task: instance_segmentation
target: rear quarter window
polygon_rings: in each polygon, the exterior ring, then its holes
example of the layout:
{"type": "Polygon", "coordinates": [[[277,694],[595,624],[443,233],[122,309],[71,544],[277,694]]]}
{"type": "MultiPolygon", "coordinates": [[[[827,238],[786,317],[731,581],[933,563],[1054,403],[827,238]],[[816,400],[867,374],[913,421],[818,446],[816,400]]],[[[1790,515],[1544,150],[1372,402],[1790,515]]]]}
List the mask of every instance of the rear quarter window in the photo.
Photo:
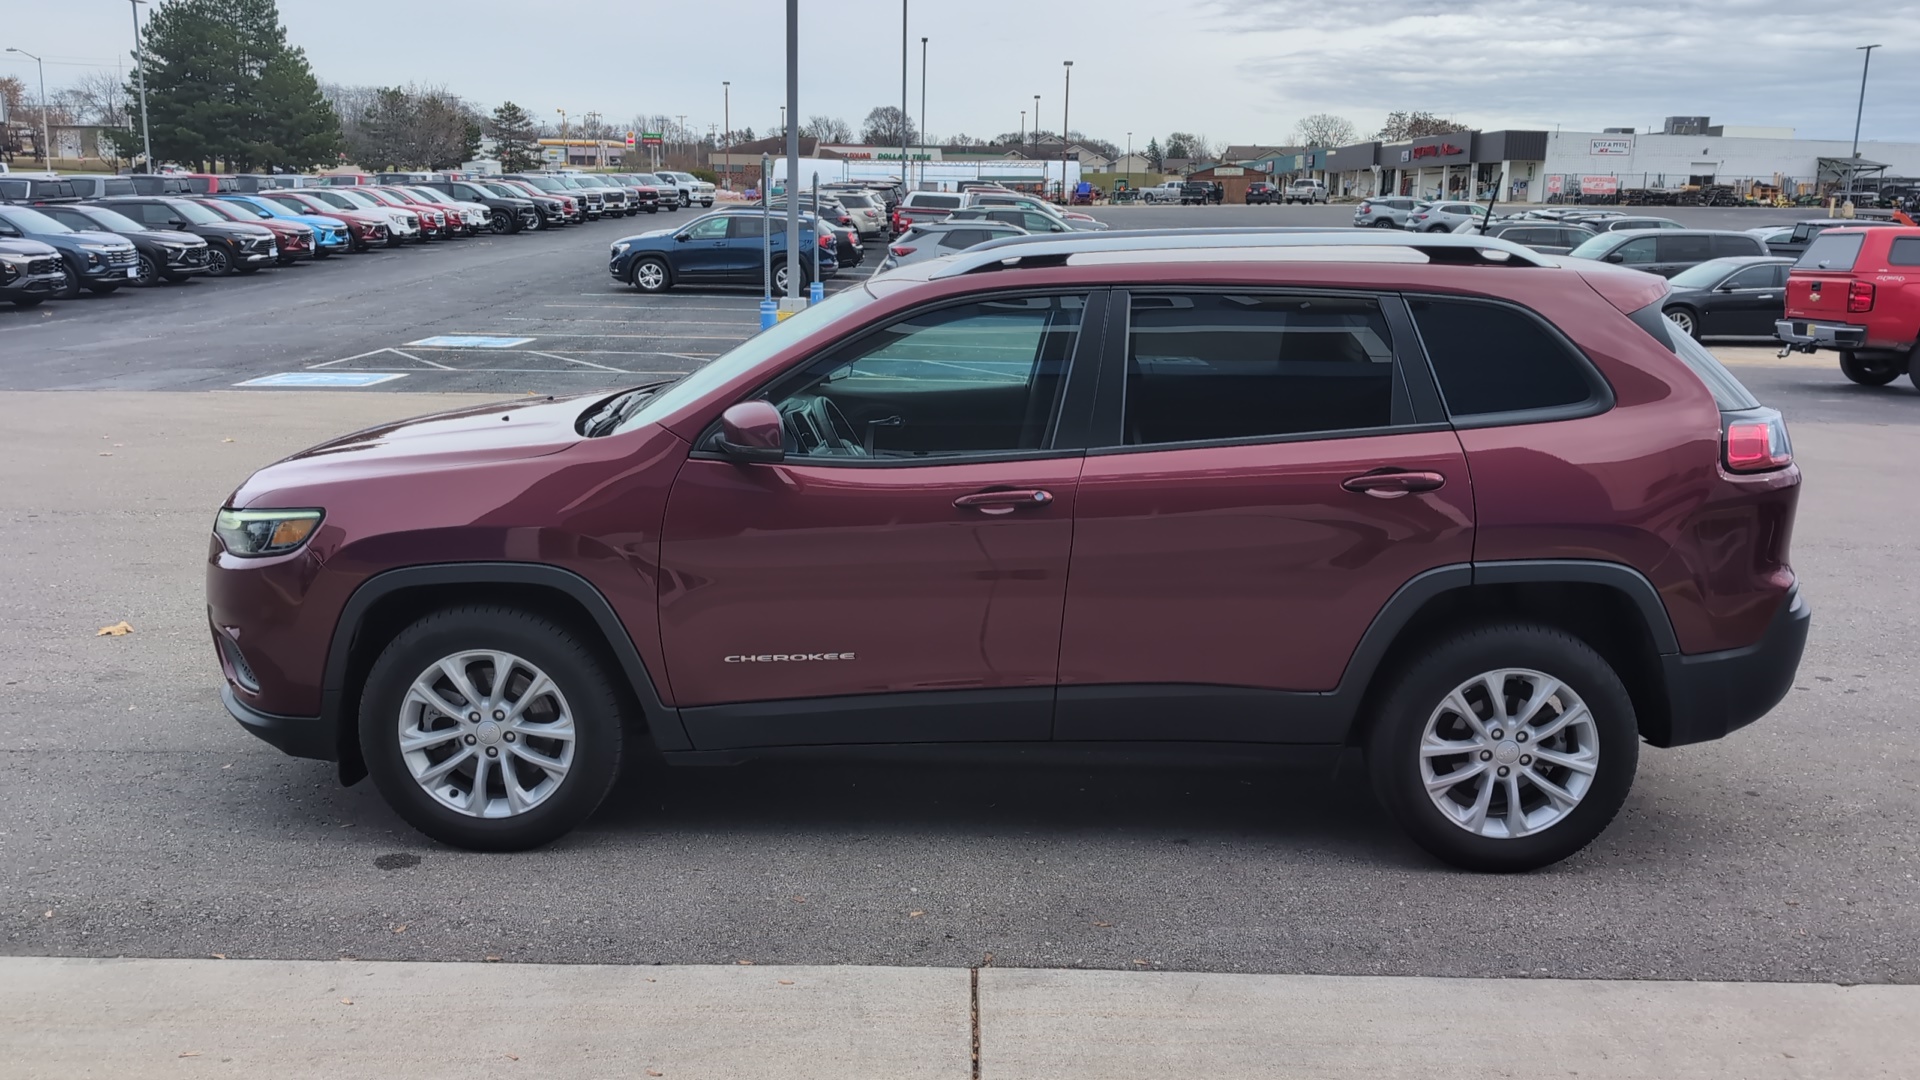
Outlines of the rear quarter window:
{"type": "Polygon", "coordinates": [[[1799,269],[1849,271],[1854,268],[1865,238],[1864,234],[1826,231],[1815,237],[1796,264],[1799,269]]]}
{"type": "Polygon", "coordinates": [[[1409,306],[1450,415],[1460,420],[1512,416],[1517,422],[1596,412],[1610,404],[1611,391],[1590,364],[1560,335],[1535,315],[1512,306],[1484,301],[1409,297],[1409,306]]]}
{"type": "Polygon", "coordinates": [[[961,197],[957,195],[929,194],[921,194],[917,193],[909,199],[911,206],[939,209],[958,209],[961,203],[961,197]]]}
{"type": "Polygon", "coordinates": [[[1889,252],[1889,264],[1897,266],[1920,266],[1920,237],[1901,237],[1893,240],[1889,252]]]}

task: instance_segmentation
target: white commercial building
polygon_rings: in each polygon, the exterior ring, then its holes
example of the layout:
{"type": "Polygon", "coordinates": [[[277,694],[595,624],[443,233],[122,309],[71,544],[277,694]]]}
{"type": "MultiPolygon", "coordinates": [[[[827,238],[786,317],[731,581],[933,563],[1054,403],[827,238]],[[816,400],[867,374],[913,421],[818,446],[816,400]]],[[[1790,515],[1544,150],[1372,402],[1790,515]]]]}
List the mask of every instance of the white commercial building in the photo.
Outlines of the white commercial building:
{"type": "Polygon", "coordinates": [[[1781,129],[1717,128],[1722,134],[1666,134],[1564,131],[1548,133],[1543,171],[1546,181],[1529,187],[1529,201],[1540,202],[1553,196],[1604,195],[1628,189],[1669,190],[1727,184],[1743,195],[1756,184],[1779,188],[1787,196],[1814,193],[1847,180],[1851,170],[1865,177],[1920,177],[1920,143],[1861,142],[1857,167],[1852,161],[1850,141],[1746,136],[1749,131],[1781,135],[1781,129]]]}

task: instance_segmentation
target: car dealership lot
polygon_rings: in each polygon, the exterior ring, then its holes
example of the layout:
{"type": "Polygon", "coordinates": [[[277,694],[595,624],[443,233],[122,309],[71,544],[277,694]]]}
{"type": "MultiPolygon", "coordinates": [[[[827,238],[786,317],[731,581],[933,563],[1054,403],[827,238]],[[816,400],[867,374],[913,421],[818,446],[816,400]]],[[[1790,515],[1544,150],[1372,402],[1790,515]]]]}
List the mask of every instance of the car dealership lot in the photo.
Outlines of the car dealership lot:
{"type": "MultiPolygon", "coordinates": [[[[0,747],[17,779],[0,791],[7,952],[636,962],[978,964],[1257,971],[1917,982],[1915,695],[1911,504],[1883,498],[1886,469],[1920,451],[1920,393],[1852,387],[1828,366],[1751,350],[1729,357],[1758,396],[1787,413],[1807,477],[1794,550],[1817,620],[1796,690],[1770,717],[1724,741],[1648,756],[1621,820],[1584,856],[1526,878],[1476,878],[1445,871],[1398,837],[1352,770],[1332,784],[1258,767],[1107,769],[1038,764],[785,764],[669,771],[639,763],[589,828],[539,853],[483,857],[429,845],[387,812],[369,786],[339,790],[327,765],[284,758],[225,717],[207,637],[198,566],[213,506],[253,468],[334,432],[477,399],[381,391],[561,392],[634,382],[644,370],[685,370],[753,331],[753,294],[715,290],[644,299],[605,283],[604,243],[641,219],[438,252],[398,251],[338,286],[318,266],[276,275],[252,304],[185,304],[156,326],[120,314],[84,348],[94,318],[51,336],[37,318],[0,318],[6,385],[219,390],[262,375],[348,371],[402,375],[363,393],[7,394],[0,401],[14,421],[0,437],[0,523],[9,553],[0,591],[15,616],[0,629],[0,747]],[[67,346],[51,364],[15,344],[67,346]],[[133,635],[93,636],[123,618],[133,635]]],[[[1328,208],[1103,209],[1115,223],[1154,225],[1324,214],[1328,208]]]]}

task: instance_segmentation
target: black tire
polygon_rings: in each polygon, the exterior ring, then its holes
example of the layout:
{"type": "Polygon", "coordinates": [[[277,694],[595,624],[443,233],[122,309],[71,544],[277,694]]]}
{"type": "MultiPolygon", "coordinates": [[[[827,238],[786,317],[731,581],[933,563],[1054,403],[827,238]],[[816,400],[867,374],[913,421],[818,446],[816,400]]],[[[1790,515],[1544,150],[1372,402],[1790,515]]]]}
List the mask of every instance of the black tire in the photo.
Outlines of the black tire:
{"type": "Polygon", "coordinates": [[[31,308],[42,304],[47,297],[37,296],[21,297],[13,299],[12,303],[19,308],[31,308]]]}
{"type": "Polygon", "coordinates": [[[209,245],[207,261],[209,275],[215,277],[229,277],[235,272],[235,265],[232,254],[224,245],[216,242],[209,245]]]}
{"type": "Polygon", "coordinates": [[[142,287],[151,287],[159,283],[163,275],[160,268],[147,253],[141,253],[138,257],[136,284],[142,287]]]}
{"type": "Polygon", "coordinates": [[[333,252],[321,247],[316,244],[313,255],[315,261],[323,260],[332,257],[333,252]]]}
{"type": "Polygon", "coordinates": [[[82,289],[81,277],[63,257],[61,264],[61,270],[63,277],[63,284],[52,294],[54,298],[65,300],[77,299],[82,289]]]}
{"type": "MultiPolygon", "coordinates": [[[[1618,675],[1594,649],[1562,630],[1534,624],[1499,624],[1459,631],[1426,646],[1396,665],[1400,673],[1386,688],[1372,717],[1365,750],[1375,793],[1410,837],[1434,856],[1464,869],[1488,872],[1522,872],[1549,865],[1580,851],[1605,829],[1627,797],[1637,764],[1638,730],[1632,702],[1618,675]],[[1584,703],[1592,717],[1598,757],[1587,789],[1569,812],[1535,832],[1516,837],[1485,836],[1449,819],[1429,796],[1421,773],[1421,745],[1429,719],[1456,688],[1478,675],[1503,669],[1531,669],[1561,681],[1584,703]]],[[[1508,732],[1499,754],[1520,753],[1529,748],[1508,732]]],[[[1485,774],[1501,800],[1506,801],[1504,782],[1485,774]]],[[[1490,730],[1498,721],[1482,717],[1490,730]]]]}
{"type": "Polygon", "coordinates": [[[786,297],[786,283],[783,276],[787,266],[785,259],[775,259],[771,262],[770,269],[772,281],[773,293],[775,297],[786,297]]]}
{"type": "Polygon", "coordinates": [[[664,292],[672,287],[673,278],[670,266],[665,260],[656,256],[646,256],[635,260],[629,274],[629,282],[640,292],[654,294],[664,292]]]}
{"type": "Polygon", "coordinates": [[[417,830],[444,844],[481,851],[518,851],[546,844],[577,827],[599,807],[619,773],[624,746],[622,698],[591,641],[552,620],[510,607],[483,605],[449,609],[429,615],[401,631],[383,650],[369,672],[361,694],[358,736],[369,774],[391,808],[417,830]],[[552,793],[536,806],[512,816],[492,818],[471,817],[438,801],[413,778],[398,744],[399,716],[414,680],[441,658],[476,650],[499,650],[517,656],[540,669],[552,680],[572,715],[575,738],[573,763],[552,793]]]}
{"type": "Polygon", "coordinates": [[[1909,379],[1916,389],[1920,389],[1920,344],[1916,344],[1909,357],[1907,368],[1909,379]]]}
{"type": "Polygon", "coordinates": [[[1664,309],[1663,314],[1673,324],[1686,332],[1696,341],[1700,340],[1699,314],[1693,309],[1684,305],[1674,305],[1664,309]]]}
{"type": "Polygon", "coordinates": [[[504,235],[518,230],[518,219],[504,211],[491,211],[489,217],[489,230],[496,235],[504,235]]]}
{"type": "Polygon", "coordinates": [[[90,284],[86,286],[87,290],[95,295],[104,296],[110,295],[117,291],[120,287],[120,283],[103,283],[99,284],[90,284]]]}
{"type": "MultiPolygon", "coordinates": [[[[1886,358],[1875,360],[1861,360],[1853,350],[1842,350],[1839,354],[1839,366],[1844,376],[1856,384],[1875,387],[1887,385],[1903,374],[1903,366],[1898,359],[1886,358]]],[[[1912,365],[1905,365],[1910,372],[1912,365]]]]}

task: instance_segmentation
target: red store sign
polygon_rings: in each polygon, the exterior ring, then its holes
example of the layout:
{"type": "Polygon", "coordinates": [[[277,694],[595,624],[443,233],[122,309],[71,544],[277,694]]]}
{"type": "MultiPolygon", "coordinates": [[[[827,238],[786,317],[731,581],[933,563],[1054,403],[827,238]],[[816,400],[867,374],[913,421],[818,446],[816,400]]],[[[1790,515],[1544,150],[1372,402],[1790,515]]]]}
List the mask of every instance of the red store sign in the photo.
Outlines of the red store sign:
{"type": "Polygon", "coordinates": [[[1580,178],[1582,195],[1610,195],[1617,194],[1619,187],[1619,179],[1615,176],[1607,176],[1587,175],[1580,178]]]}
{"type": "Polygon", "coordinates": [[[1456,156],[1465,152],[1465,148],[1448,143],[1443,143],[1434,145],[1416,146],[1411,149],[1411,158],[1417,159],[1446,156],[1456,156]]]}

